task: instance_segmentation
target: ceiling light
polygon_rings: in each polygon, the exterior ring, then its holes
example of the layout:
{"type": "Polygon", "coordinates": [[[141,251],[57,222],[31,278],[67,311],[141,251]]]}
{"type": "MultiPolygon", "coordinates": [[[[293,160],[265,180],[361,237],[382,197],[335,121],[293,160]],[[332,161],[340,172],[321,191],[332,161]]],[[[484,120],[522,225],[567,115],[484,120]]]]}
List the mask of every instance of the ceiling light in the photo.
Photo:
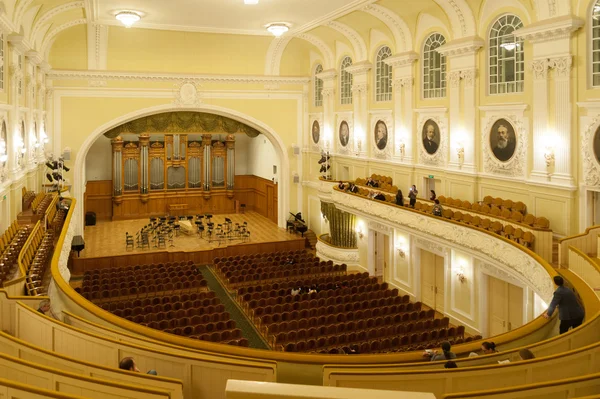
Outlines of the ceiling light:
{"type": "Polygon", "coordinates": [[[268,25],[267,25],[266,29],[275,36],[279,37],[288,31],[289,29],[288,25],[284,23],[273,23],[268,25]]]}
{"type": "Polygon", "coordinates": [[[501,45],[499,46],[508,51],[511,51],[515,49],[518,45],[517,43],[513,42],[509,42],[505,43],[499,44],[501,45]]]}
{"type": "Polygon", "coordinates": [[[120,21],[126,28],[130,28],[134,23],[138,22],[141,18],[139,14],[133,11],[122,11],[116,14],[116,19],[120,21]]]}
{"type": "Polygon", "coordinates": [[[258,4],[259,0],[244,0],[244,4],[249,5],[253,5],[258,4]]]}

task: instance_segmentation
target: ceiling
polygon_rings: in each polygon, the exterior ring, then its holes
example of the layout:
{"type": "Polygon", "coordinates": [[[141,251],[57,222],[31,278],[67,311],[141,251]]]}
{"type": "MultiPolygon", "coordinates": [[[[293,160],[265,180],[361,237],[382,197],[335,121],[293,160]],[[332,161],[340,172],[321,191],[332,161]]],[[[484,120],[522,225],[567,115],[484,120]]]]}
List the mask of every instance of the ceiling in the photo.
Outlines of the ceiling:
{"type": "Polygon", "coordinates": [[[245,5],[243,0],[91,0],[92,12],[92,19],[103,24],[116,25],[121,24],[113,18],[117,11],[126,10],[133,10],[141,12],[143,16],[142,20],[135,25],[136,27],[165,30],[226,33],[260,35],[268,35],[264,26],[273,22],[286,22],[290,24],[292,31],[305,31],[321,23],[346,14],[365,4],[373,3],[375,0],[260,0],[258,5],[245,5]]]}

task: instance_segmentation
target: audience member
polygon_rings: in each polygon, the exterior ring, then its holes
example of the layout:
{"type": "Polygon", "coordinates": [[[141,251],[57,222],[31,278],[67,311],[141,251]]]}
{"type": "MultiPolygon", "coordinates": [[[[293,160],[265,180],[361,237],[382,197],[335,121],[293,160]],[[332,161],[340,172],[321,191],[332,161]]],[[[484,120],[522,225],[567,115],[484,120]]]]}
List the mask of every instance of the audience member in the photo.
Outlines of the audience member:
{"type": "Polygon", "coordinates": [[[370,177],[367,180],[366,185],[372,187],[376,188],[380,186],[379,185],[377,181],[370,177]]]}
{"type": "Polygon", "coordinates": [[[339,181],[338,188],[342,190],[344,190],[345,186],[345,184],[341,181],[339,181]]]}
{"type": "Polygon", "coordinates": [[[382,193],[380,192],[378,193],[374,196],[375,201],[376,200],[378,200],[385,201],[386,199],[385,195],[382,193]]]}
{"type": "Polygon", "coordinates": [[[453,361],[447,361],[444,365],[444,367],[445,369],[458,368],[457,364],[453,361]]]}
{"type": "Polygon", "coordinates": [[[528,360],[533,359],[535,358],[534,354],[528,349],[524,348],[519,351],[519,355],[522,361],[523,360],[528,360]]]}
{"type": "Polygon", "coordinates": [[[496,348],[496,346],[494,342],[490,342],[486,341],[482,343],[481,348],[482,352],[485,354],[491,354],[496,353],[498,352],[496,348]]]}
{"type": "Polygon", "coordinates": [[[42,300],[39,304],[37,311],[43,314],[45,314],[50,311],[51,306],[50,305],[50,300],[42,300]]]}
{"type": "Polygon", "coordinates": [[[404,200],[402,191],[399,189],[396,195],[396,205],[403,206],[404,206],[404,200]]]}
{"type": "Polygon", "coordinates": [[[410,189],[408,197],[409,197],[410,203],[410,207],[414,208],[416,203],[416,200],[418,192],[415,185],[412,185],[412,186],[410,189]]]}
{"type": "Polygon", "coordinates": [[[298,295],[300,293],[300,289],[298,288],[292,288],[291,293],[292,296],[298,295]]]}
{"type": "Polygon", "coordinates": [[[435,192],[434,190],[430,190],[430,200],[432,201],[436,200],[437,197],[435,192]]]}
{"type": "Polygon", "coordinates": [[[438,199],[435,199],[434,201],[435,203],[432,209],[432,214],[436,216],[442,216],[443,212],[443,208],[438,199]]]}
{"type": "Polygon", "coordinates": [[[120,361],[119,365],[119,369],[131,371],[136,372],[140,372],[140,371],[137,367],[133,358],[131,357],[125,357],[120,361]]]}
{"type": "Polygon", "coordinates": [[[579,303],[575,294],[571,289],[563,286],[565,280],[560,276],[555,276],[553,280],[557,288],[553,294],[553,298],[547,310],[543,315],[546,319],[551,317],[557,306],[559,307],[559,316],[560,322],[559,331],[561,335],[566,332],[571,328],[576,328],[582,324],[584,316],[584,311],[582,307],[579,303]]]}
{"type": "Polygon", "coordinates": [[[448,341],[444,341],[441,345],[442,353],[439,353],[437,350],[428,352],[427,350],[424,354],[425,357],[430,357],[432,362],[433,361],[448,360],[452,359],[456,359],[456,355],[451,351],[451,345],[448,341]]]}

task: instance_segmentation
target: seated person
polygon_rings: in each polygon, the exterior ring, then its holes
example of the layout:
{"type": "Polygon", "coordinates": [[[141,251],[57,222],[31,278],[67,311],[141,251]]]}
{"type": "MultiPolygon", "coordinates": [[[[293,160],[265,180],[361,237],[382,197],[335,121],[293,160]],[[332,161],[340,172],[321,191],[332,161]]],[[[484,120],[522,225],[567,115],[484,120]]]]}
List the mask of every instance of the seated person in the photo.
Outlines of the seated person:
{"type": "Polygon", "coordinates": [[[345,184],[341,181],[339,181],[338,188],[342,190],[344,190],[345,186],[345,184]]]}
{"type": "Polygon", "coordinates": [[[374,197],[375,200],[379,200],[384,201],[386,200],[385,195],[382,193],[377,193],[374,197]]]}
{"type": "Polygon", "coordinates": [[[351,183],[350,188],[349,186],[349,191],[353,193],[357,193],[359,192],[359,188],[354,184],[351,183]]]}
{"type": "Polygon", "coordinates": [[[366,185],[370,187],[377,187],[379,186],[378,183],[372,178],[370,176],[367,180],[366,185]]]}
{"type": "Polygon", "coordinates": [[[456,359],[456,355],[451,351],[451,345],[448,341],[444,341],[441,345],[442,353],[439,353],[437,350],[433,351],[427,351],[422,355],[425,357],[430,357],[431,362],[432,361],[449,360],[456,359]]]}
{"type": "Polygon", "coordinates": [[[435,199],[435,204],[432,209],[432,211],[433,215],[438,216],[442,216],[443,212],[443,209],[438,199],[435,199]]]}
{"type": "MultiPolygon", "coordinates": [[[[131,357],[125,357],[120,361],[119,365],[119,369],[126,370],[134,372],[140,372],[140,371],[137,367],[133,358],[131,357]]],[[[156,371],[157,370],[150,370],[146,373],[152,375],[158,375],[156,371]]]]}

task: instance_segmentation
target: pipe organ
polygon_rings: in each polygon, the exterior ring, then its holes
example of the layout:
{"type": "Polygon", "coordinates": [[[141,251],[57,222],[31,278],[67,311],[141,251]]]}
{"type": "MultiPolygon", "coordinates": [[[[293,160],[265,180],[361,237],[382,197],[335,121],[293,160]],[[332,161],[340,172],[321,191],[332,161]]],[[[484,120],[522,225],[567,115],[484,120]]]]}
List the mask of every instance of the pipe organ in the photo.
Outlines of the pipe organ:
{"type": "Polygon", "coordinates": [[[137,196],[143,204],[157,196],[177,192],[178,199],[185,198],[186,193],[201,193],[205,199],[210,199],[214,192],[225,192],[227,198],[233,198],[235,167],[235,134],[227,134],[224,141],[220,140],[221,135],[201,134],[175,134],[153,135],[154,142],[149,134],[138,134],[138,140],[126,141],[120,136],[112,139],[113,163],[113,204],[120,205],[125,197],[131,199],[137,196]]]}

